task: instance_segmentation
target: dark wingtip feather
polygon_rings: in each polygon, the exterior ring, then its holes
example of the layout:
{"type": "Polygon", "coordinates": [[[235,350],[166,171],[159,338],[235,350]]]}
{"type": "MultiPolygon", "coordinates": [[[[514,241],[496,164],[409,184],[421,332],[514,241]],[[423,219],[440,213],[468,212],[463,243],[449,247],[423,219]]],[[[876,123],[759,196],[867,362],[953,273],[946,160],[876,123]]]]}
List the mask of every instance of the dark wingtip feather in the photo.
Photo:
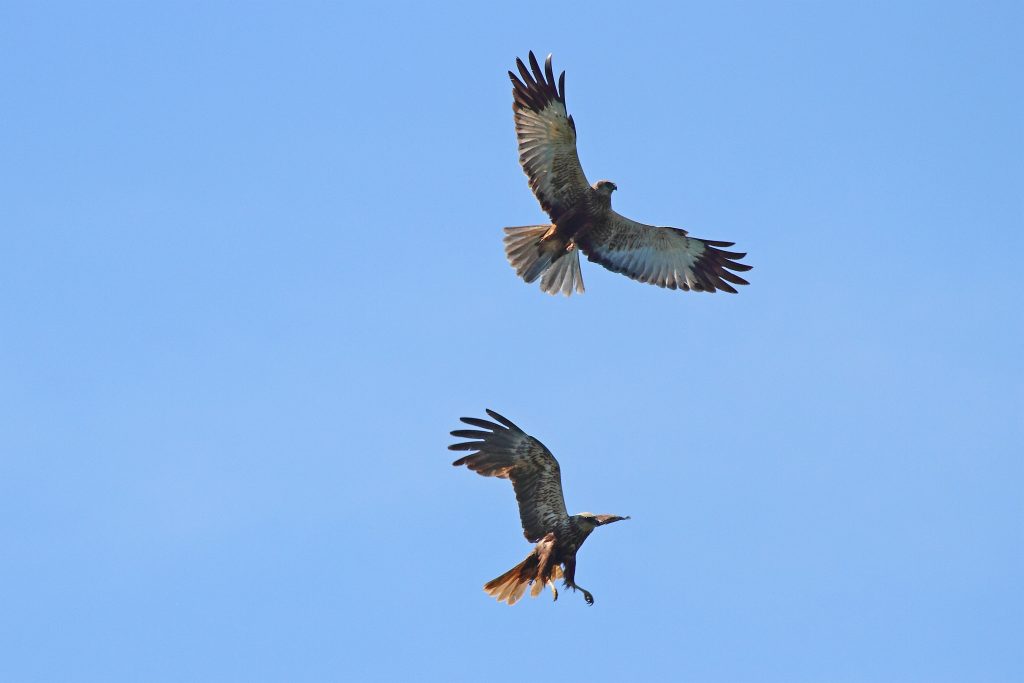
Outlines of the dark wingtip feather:
{"type": "Polygon", "coordinates": [[[732,246],[732,242],[726,242],[703,240],[708,247],[704,262],[712,271],[714,283],[717,288],[728,293],[737,293],[736,289],[727,283],[731,283],[735,285],[749,285],[749,282],[731,271],[745,272],[752,270],[752,266],[739,262],[739,260],[746,257],[746,253],[726,251],[718,247],[732,246]]]}
{"type": "Polygon", "coordinates": [[[543,73],[540,66],[538,61],[532,51],[529,51],[529,57],[530,65],[534,74],[536,80],[539,84],[544,81],[543,77],[543,73]]]}
{"type": "Polygon", "coordinates": [[[723,279],[738,285],[746,285],[750,284],[746,280],[739,276],[727,270],[723,269],[719,276],[723,279]]]}
{"type": "Polygon", "coordinates": [[[490,409],[485,409],[488,415],[489,415],[509,429],[513,429],[518,431],[522,431],[517,425],[507,418],[494,411],[490,409]]]}
{"type": "Polygon", "coordinates": [[[514,107],[520,107],[539,111],[544,109],[553,101],[558,101],[564,103],[564,71],[560,80],[556,82],[551,61],[552,57],[549,55],[542,69],[534,52],[530,51],[526,61],[516,57],[516,67],[519,73],[508,71],[514,87],[514,107]]]}
{"type": "Polygon", "coordinates": [[[517,57],[516,62],[517,67],[522,78],[524,84],[528,86],[532,83],[533,79],[524,63],[521,59],[517,57]]]}
{"type": "Polygon", "coordinates": [[[737,290],[727,283],[723,281],[719,281],[716,286],[720,290],[729,293],[733,294],[737,294],[738,292],[737,290]]]}
{"type": "Polygon", "coordinates": [[[479,418],[463,417],[459,420],[467,424],[492,431],[500,430],[502,426],[479,418]]]}
{"type": "Polygon", "coordinates": [[[492,432],[487,432],[476,430],[470,430],[460,429],[451,431],[450,434],[455,437],[461,438],[482,439],[486,438],[492,435],[492,432]]]}

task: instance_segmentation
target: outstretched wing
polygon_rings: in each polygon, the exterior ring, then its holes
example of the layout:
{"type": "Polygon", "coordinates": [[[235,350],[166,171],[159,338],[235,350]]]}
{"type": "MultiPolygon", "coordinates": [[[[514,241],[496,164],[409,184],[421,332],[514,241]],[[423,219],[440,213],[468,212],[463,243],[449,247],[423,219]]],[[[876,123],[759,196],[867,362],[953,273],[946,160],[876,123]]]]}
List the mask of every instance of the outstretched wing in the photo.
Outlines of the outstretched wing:
{"type": "Polygon", "coordinates": [[[513,109],[521,163],[529,180],[530,186],[543,208],[555,222],[579,200],[590,188],[577,154],[575,126],[572,117],[567,115],[564,96],[564,70],[556,83],[552,68],[551,55],[547,57],[543,72],[532,50],[529,55],[531,72],[520,58],[516,60],[520,78],[512,72],[508,72],[513,85],[513,109]]]}
{"type": "Polygon", "coordinates": [[[577,237],[577,245],[587,255],[589,260],[638,281],[675,289],[713,292],[717,290],[736,293],[734,286],[750,284],[732,271],[746,272],[752,267],[738,262],[747,254],[725,251],[722,247],[731,247],[733,243],[697,239],[689,236],[685,230],[668,227],[658,227],[642,224],[624,217],[613,211],[609,211],[609,221],[593,226],[586,234],[577,237]]]}
{"type": "Polygon", "coordinates": [[[451,435],[474,440],[450,445],[450,450],[475,452],[453,462],[454,466],[466,465],[470,469],[482,475],[511,479],[517,497],[522,525],[527,540],[535,543],[564,522],[568,517],[561,486],[559,465],[549,450],[538,440],[528,435],[506,418],[488,408],[487,414],[500,424],[477,418],[462,417],[461,421],[482,430],[453,430],[451,435]]]}

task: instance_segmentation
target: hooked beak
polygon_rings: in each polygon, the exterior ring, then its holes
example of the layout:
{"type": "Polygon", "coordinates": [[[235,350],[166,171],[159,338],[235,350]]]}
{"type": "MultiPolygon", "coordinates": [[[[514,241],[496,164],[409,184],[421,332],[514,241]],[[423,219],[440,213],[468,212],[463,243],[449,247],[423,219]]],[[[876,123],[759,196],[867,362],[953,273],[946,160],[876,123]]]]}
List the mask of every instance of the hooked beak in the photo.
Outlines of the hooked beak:
{"type": "Polygon", "coordinates": [[[596,515],[594,519],[598,526],[604,525],[619,521],[631,519],[631,516],[603,515],[596,515]]]}

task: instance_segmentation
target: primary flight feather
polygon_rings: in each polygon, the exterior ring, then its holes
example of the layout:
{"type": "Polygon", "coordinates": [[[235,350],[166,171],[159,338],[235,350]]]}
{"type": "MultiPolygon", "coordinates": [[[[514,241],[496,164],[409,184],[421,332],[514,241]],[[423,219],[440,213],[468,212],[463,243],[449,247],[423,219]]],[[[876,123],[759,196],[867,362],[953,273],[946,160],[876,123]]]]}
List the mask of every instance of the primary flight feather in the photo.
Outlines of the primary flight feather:
{"type": "Polygon", "coordinates": [[[564,70],[556,81],[549,54],[542,70],[532,50],[529,54],[529,67],[520,59],[516,60],[518,73],[508,72],[513,86],[513,107],[520,161],[535,195],[551,220],[551,224],[505,228],[505,253],[518,275],[531,284],[539,278],[541,289],[549,294],[584,292],[579,256],[581,250],[589,260],[638,281],[673,289],[713,292],[720,290],[736,294],[735,285],[747,285],[747,281],[735,273],[751,270],[751,266],[739,262],[746,254],[724,250],[734,243],[692,238],[684,229],[646,225],[620,215],[611,208],[611,193],[618,187],[605,179],[590,185],[582,169],[576,149],[576,126],[565,105],[564,70]]]}

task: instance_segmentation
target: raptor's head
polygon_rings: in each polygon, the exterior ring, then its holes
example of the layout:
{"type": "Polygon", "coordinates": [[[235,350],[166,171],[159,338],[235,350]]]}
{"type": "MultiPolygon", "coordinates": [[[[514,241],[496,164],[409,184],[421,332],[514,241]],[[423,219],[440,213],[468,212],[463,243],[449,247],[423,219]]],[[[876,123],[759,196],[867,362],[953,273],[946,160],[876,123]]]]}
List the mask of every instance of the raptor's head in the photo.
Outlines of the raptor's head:
{"type": "Polygon", "coordinates": [[[601,180],[594,183],[593,189],[598,193],[610,197],[612,192],[616,190],[617,186],[613,182],[606,180],[601,180]]]}
{"type": "Polygon", "coordinates": [[[584,512],[574,516],[577,522],[586,529],[590,531],[599,526],[623,520],[629,520],[630,516],[621,516],[606,514],[596,515],[588,512],[584,512]]]}

